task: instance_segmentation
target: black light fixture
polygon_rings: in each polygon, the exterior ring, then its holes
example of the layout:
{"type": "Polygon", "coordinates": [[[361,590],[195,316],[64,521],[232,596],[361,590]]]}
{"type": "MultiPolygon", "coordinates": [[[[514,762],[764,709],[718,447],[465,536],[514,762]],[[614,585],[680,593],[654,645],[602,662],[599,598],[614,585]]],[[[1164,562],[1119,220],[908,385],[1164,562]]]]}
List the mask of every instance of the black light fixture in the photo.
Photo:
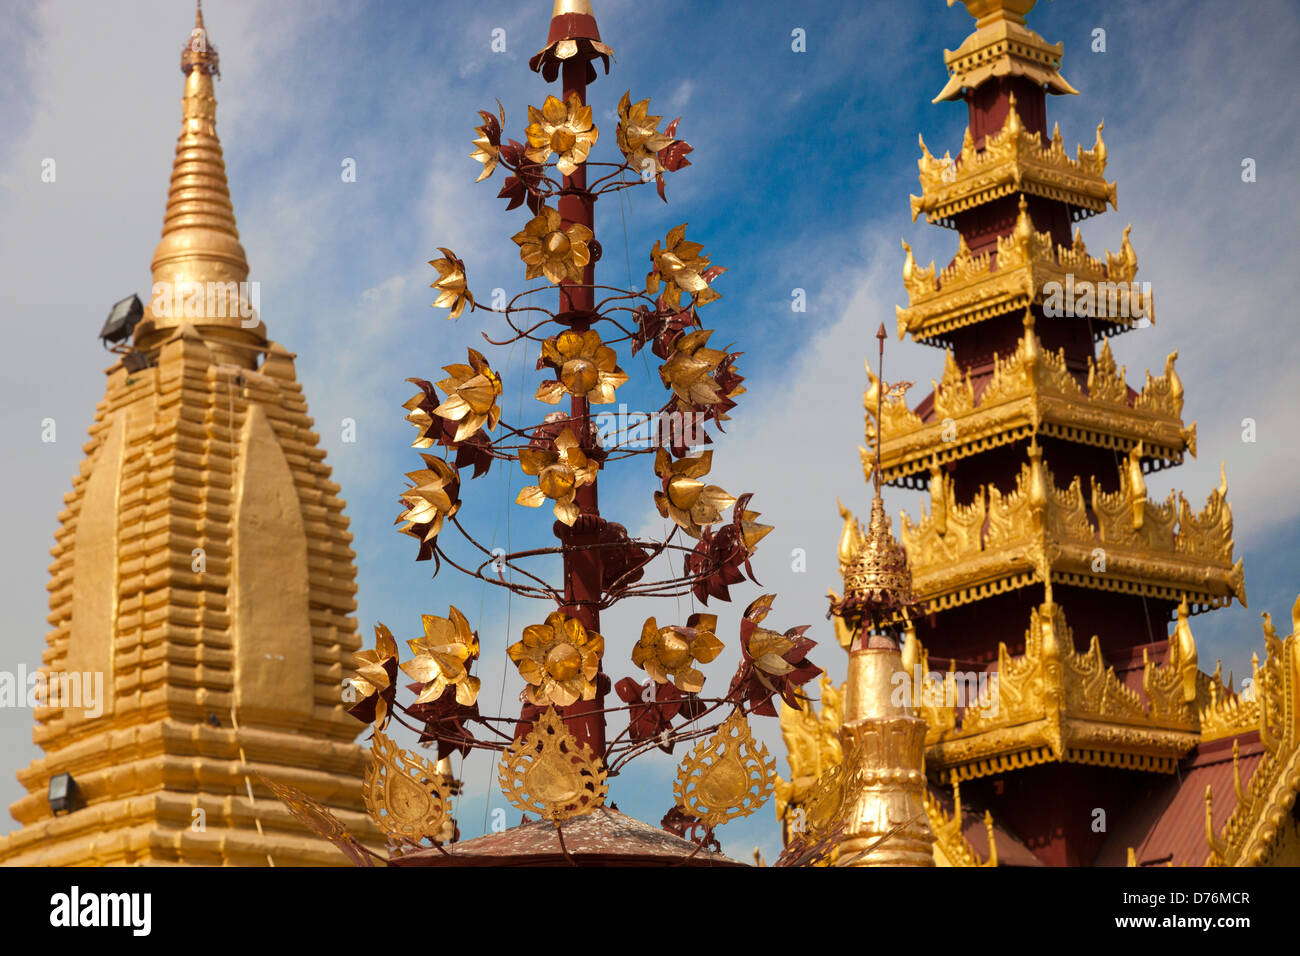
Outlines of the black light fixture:
{"type": "Polygon", "coordinates": [[[69,812],[74,809],[78,796],[78,789],[74,778],[68,773],[61,773],[50,778],[47,797],[51,811],[56,815],[69,812]]]}
{"type": "Polygon", "coordinates": [[[143,305],[137,294],[119,301],[113,305],[99,335],[104,344],[116,344],[124,341],[130,337],[136,324],[140,321],[144,313],[143,305]]]}
{"type": "Polygon", "coordinates": [[[147,353],[132,350],[125,353],[122,360],[122,365],[128,373],[132,373],[142,371],[151,365],[147,353]]]}

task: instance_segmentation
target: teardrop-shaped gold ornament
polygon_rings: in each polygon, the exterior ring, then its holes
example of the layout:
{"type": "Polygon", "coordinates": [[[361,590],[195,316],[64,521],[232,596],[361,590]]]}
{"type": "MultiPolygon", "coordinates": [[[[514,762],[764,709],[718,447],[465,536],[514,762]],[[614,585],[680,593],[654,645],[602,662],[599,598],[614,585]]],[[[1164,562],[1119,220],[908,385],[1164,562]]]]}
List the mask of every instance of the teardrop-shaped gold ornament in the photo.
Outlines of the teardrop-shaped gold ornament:
{"type": "Polygon", "coordinates": [[[683,760],[673,789],[679,807],[711,828],[733,819],[751,814],[761,806],[772,792],[776,763],[769,756],[765,746],[755,741],[742,711],[737,708],[708,740],[702,742],[683,760]]]}
{"type": "Polygon", "coordinates": [[[525,813],[535,813],[548,820],[559,822],[588,813],[603,805],[607,794],[606,771],[601,760],[593,755],[589,745],[579,743],[569,731],[554,707],[550,707],[536,721],[531,732],[513,743],[503,756],[499,768],[499,782],[503,793],[515,808],[525,813]]]}
{"type": "Polygon", "coordinates": [[[376,731],[373,736],[371,753],[363,784],[363,798],[368,812],[377,825],[391,837],[417,842],[426,838],[444,840],[448,838],[450,815],[450,785],[429,761],[404,751],[385,735],[376,731]]]}

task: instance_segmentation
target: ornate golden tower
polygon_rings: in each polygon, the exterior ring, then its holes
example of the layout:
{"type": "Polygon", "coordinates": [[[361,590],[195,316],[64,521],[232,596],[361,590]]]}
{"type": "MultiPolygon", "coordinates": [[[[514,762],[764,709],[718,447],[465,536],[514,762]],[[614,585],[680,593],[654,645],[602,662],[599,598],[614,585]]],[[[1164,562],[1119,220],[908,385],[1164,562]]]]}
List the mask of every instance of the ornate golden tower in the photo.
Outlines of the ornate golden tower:
{"type": "MultiPolygon", "coordinates": [[[[909,672],[897,644],[915,600],[907,555],[892,533],[881,495],[880,456],[876,453],[871,514],[865,531],[841,505],[844,526],[838,551],[844,586],[843,598],[830,594],[837,635],[849,653],[848,678],[841,694],[823,677],[823,713],[786,706],[781,711],[782,733],[791,752],[792,781],[777,784],[778,814],[786,819],[787,855],[823,856],[834,866],[929,866],[934,864],[934,833],[927,817],[924,754],[926,723],[914,714],[909,672]],[[830,753],[819,753],[828,742],[830,753]]],[[[882,366],[886,332],[882,323],[878,333],[882,366]]]]}
{"type": "MultiPolygon", "coordinates": [[[[920,404],[908,406],[905,382],[891,389],[868,369],[866,437],[877,453],[862,460],[869,480],[929,491],[930,508],[918,521],[903,515],[900,537],[912,564],[917,605],[909,616],[903,661],[926,732],[927,810],[943,857],[957,864],[1077,865],[1139,863],[1256,863],[1294,860],[1300,840],[1295,791],[1300,788],[1300,639],[1266,634],[1267,660],[1256,667],[1251,691],[1240,696],[1200,666],[1189,617],[1246,598],[1242,563],[1235,555],[1225,479],[1197,511],[1177,492],[1158,502],[1148,498],[1144,476],[1196,454],[1196,426],[1182,423],[1183,389],[1170,354],[1161,376],[1149,374],[1141,391],[1128,387],[1108,339],[1155,321],[1150,288],[1137,282],[1137,257],[1125,228],[1119,254],[1092,257],[1073,224],[1116,205],[1116,186],[1105,179],[1107,152],[1099,125],[1094,147],[1067,156],[1059,129],[1047,126],[1047,95],[1076,93],[1059,72],[1062,51],[1024,25],[1035,0],[964,0],[977,29],[944,58],[950,78],[935,101],[964,100],[970,120],[959,155],[935,158],[921,142],[921,195],[911,198],[912,215],[957,232],[956,255],[945,268],[919,267],[906,243],[903,279],[909,305],[898,309],[898,336],[945,350],[943,374],[920,404]]],[[[793,767],[786,812],[814,799],[809,770],[838,760],[825,743],[829,720],[791,715],[784,722],[793,767]]]]}
{"type": "Polygon", "coordinates": [[[354,619],[355,573],[347,518],[311,424],[290,351],[267,339],[249,288],[215,123],[216,48],[209,46],[201,10],[181,60],[185,81],[183,115],[161,241],[153,258],[153,298],[134,331],[134,348],[109,370],[106,396],[98,405],[80,471],[61,511],[51,567],[49,631],[41,669],[50,689],[36,709],[34,739],[46,753],[18,775],[29,793],[10,807],[22,828],[0,839],[0,863],[31,865],[146,864],[335,865],[344,861],[332,847],[303,827],[256,781],[258,771],[292,784],[332,809],[363,840],[383,842],[360,808],[364,755],[341,699],[344,664],[360,644],[354,619]],[[53,815],[46,787],[63,773],[75,780],[76,798],[69,812],[53,815]],[[99,700],[56,692],[68,673],[103,681],[99,700]]]}

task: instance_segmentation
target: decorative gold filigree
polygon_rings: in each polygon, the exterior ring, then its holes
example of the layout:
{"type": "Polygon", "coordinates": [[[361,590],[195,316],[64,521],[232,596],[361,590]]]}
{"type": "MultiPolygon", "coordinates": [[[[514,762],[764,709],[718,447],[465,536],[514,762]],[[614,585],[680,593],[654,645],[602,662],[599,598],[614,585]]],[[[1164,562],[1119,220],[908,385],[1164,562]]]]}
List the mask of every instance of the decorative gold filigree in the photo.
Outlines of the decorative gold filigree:
{"type": "Polygon", "coordinates": [[[1026,130],[1013,98],[1002,130],[986,137],[982,148],[978,151],[967,127],[960,155],[954,159],[947,152],[941,160],[931,155],[922,137],[918,139],[922,154],[918,164],[922,195],[910,197],[913,222],[924,211],[929,222],[952,226],[957,214],[1019,191],[1072,205],[1089,215],[1103,212],[1107,205],[1116,206],[1116,184],[1105,179],[1106,149],[1099,123],[1093,148],[1085,151],[1080,145],[1073,160],[1067,155],[1058,125],[1047,143],[1040,132],[1026,130]]]}
{"type": "Polygon", "coordinates": [[[371,753],[366,768],[362,792],[367,811],[376,824],[392,838],[416,842],[426,839],[446,842],[455,826],[451,819],[450,785],[430,761],[404,751],[382,732],[373,733],[371,753]]]}
{"type": "Polygon", "coordinates": [[[911,333],[917,341],[942,340],[946,333],[1003,314],[1021,312],[1032,305],[1044,305],[1058,300],[1064,305],[1066,290],[1077,290],[1082,304],[1092,295],[1090,309],[1110,323],[1130,327],[1140,318],[1155,321],[1151,294],[1134,283],[1139,263],[1129,239],[1131,227],[1125,229],[1120,254],[1107,253],[1104,260],[1088,255],[1080,235],[1070,247],[1054,243],[1050,233],[1035,231],[1023,193],[1018,217],[1012,232],[997,239],[996,247],[975,256],[962,240],[952,263],[936,275],[934,263],[920,270],[907,243],[902,277],[909,296],[909,308],[896,307],[899,337],[911,333]],[[1111,308],[1112,291],[1116,307],[1111,308]]]}
{"type": "MultiPolygon", "coordinates": [[[[976,400],[968,372],[961,371],[951,351],[946,352],[943,378],[934,384],[932,412],[925,421],[902,401],[885,398],[881,413],[886,437],[882,450],[883,480],[892,481],[979,453],[998,444],[1012,443],[1032,432],[1127,453],[1140,442],[1147,458],[1159,458],[1178,463],[1186,450],[1195,454],[1195,424],[1185,427],[1181,420],[1182,386],[1173,367],[1177,352],[1167,358],[1164,376],[1147,375],[1146,387],[1129,404],[1129,390],[1106,345],[1090,370],[1087,392],[1067,367],[1063,350],[1045,350],[1038,339],[1032,311],[1025,311],[1025,331],[1015,351],[1008,355],[994,353],[994,369],[976,400]]],[[[866,442],[874,447],[877,384],[868,368],[871,383],[864,397],[866,442]]]]}
{"type": "MultiPolygon", "coordinates": [[[[1186,703],[1184,681],[1189,653],[1183,646],[1164,668],[1147,667],[1148,693],[1154,692],[1157,699],[1144,705],[1140,697],[1120,680],[1103,658],[1098,637],[1092,637],[1086,652],[1078,652],[1062,609],[1050,600],[1032,612],[1021,655],[1012,656],[1000,642],[992,707],[966,708],[959,721],[937,733],[931,727],[929,762],[940,771],[961,770],[955,777],[974,776],[1052,760],[1140,767],[1172,772],[1177,761],[1197,740],[1193,711],[1186,703]]],[[[1197,678],[1197,694],[1205,684],[1197,678]]]]}
{"type": "Polygon", "coordinates": [[[549,707],[536,720],[531,731],[510,746],[501,759],[498,778],[502,792],[515,808],[525,813],[536,813],[544,819],[558,823],[587,814],[604,805],[608,789],[605,766],[586,743],[580,744],[568,730],[555,707],[549,707]]]}
{"type": "Polygon", "coordinates": [[[1293,810],[1300,790],[1300,597],[1293,608],[1292,634],[1284,639],[1278,638],[1268,614],[1264,615],[1266,659],[1262,668],[1255,657],[1250,693],[1256,704],[1257,729],[1265,751],[1247,785],[1242,784],[1234,750],[1234,790],[1238,802],[1224,827],[1216,834],[1208,811],[1210,795],[1207,791],[1207,837],[1210,865],[1293,865],[1300,860],[1293,810]]]}
{"type": "Polygon", "coordinates": [[[819,712],[811,703],[804,709],[781,705],[780,722],[791,775],[789,782],[777,775],[775,783],[775,804],[778,819],[786,820],[788,808],[805,804],[812,787],[819,777],[842,760],[839,730],[842,720],[843,684],[838,687],[824,674],[820,680],[821,707],[819,712]]]}
{"type": "Polygon", "coordinates": [[[743,712],[738,707],[708,740],[703,741],[683,760],[674,787],[677,804],[683,811],[701,820],[709,830],[730,820],[749,815],[759,808],[772,791],[776,764],[769,756],[766,746],[754,740],[743,712]]]}
{"type": "Polygon", "coordinates": [[[1180,522],[1174,492],[1161,504],[1147,499],[1140,466],[1142,446],[1136,446],[1120,468],[1118,490],[1107,493],[1094,481],[1090,511],[1077,475],[1068,488],[1059,488],[1035,440],[1031,441],[1028,456],[1012,489],[1003,491],[991,483],[977,491],[971,503],[958,505],[951,484],[939,468],[931,472],[930,513],[917,522],[903,513],[900,537],[910,559],[917,598],[934,611],[961,604],[1031,582],[1034,564],[1047,555],[1053,580],[1106,590],[1119,590],[1218,606],[1246,598],[1240,560],[1233,562],[1230,512],[1224,498],[1226,485],[1213,492],[1205,509],[1195,517],[1187,507],[1180,522]]]}
{"type": "Polygon", "coordinates": [[[840,549],[840,570],[843,580],[845,602],[870,603],[893,607],[911,603],[913,598],[912,575],[905,549],[893,537],[889,520],[884,511],[882,499],[878,495],[873,500],[870,518],[865,531],[842,503],[839,510],[844,521],[840,549]]]}
{"type": "Polygon", "coordinates": [[[954,809],[951,815],[945,812],[938,799],[927,789],[923,791],[922,799],[938,849],[952,865],[971,867],[996,867],[998,863],[997,850],[991,813],[986,810],[984,820],[989,842],[989,856],[983,860],[965,837],[963,831],[962,807],[959,782],[954,779],[953,786],[954,809]]]}

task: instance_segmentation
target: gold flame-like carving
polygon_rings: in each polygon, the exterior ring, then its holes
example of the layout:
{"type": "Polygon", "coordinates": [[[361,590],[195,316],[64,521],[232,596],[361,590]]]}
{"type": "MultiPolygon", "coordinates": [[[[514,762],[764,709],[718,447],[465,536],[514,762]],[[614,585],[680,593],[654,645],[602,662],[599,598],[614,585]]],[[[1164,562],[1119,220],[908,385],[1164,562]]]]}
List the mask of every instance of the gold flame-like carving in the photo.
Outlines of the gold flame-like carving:
{"type": "Polygon", "coordinates": [[[446,841],[450,835],[447,831],[450,820],[450,784],[429,761],[404,751],[383,733],[376,731],[373,736],[371,758],[367,767],[363,788],[363,797],[368,811],[374,822],[392,838],[417,843],[424,839],[446,841]]]}
{"type": "Polygon", "coordinates": [[[697,745],[680,766],[674,789],[678,807],[700,820],[710,829],[730,820],[750,815],[762,805],[773,790],[776,763],[769,756],[765,745],[755,741],[743,713],[738,708],[719,727],[713,736],[697,745]]]}
{"type": "Polygon", "coordinates": [[[587,814],[603,805],[607,794],[606,771],[600,759],[594,756],[589,745],[578,743],[554,707],[549,707],[537,720],[529,733],[515,741],[502,757],[499,772],[499,782],[503,793],[515,808],[525,813],[531,812],[556,823],[587,814]]]}

